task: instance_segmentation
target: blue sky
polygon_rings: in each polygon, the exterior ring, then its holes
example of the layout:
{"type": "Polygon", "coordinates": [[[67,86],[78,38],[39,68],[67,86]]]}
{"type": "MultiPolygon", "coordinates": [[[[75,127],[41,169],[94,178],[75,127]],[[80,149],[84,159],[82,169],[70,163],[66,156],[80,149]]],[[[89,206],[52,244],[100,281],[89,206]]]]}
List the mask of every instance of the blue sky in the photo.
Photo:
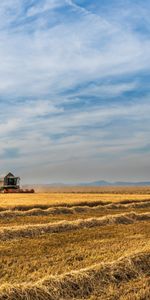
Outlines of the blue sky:
{"type": "Polygon", "coordinates": [[[150,87],[149,83],[150,75],[150,22],[149,15],[150,1],[134,0],[101,0],[92,1],[78,0],[0,0],[0,147],[0,163],[1,173],[8,171],[13,171],[22,177],[24,182],[70,182],[91,181],[100,179],[111,180],[148,180],[150,172],[150,87]]]}

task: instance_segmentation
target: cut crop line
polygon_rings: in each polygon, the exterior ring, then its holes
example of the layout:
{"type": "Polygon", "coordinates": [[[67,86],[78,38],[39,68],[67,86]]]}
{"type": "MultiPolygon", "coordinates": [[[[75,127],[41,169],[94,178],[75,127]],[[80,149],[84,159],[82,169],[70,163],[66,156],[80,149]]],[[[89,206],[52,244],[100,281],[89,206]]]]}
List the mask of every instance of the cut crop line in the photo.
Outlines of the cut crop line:
{"type": "Polygon", "coordinates": [[[30,284],[26,283],[10,285],[7,284],[0,287],[0,300],[30,300],[48,300],[84,299],[95,293],[102,293],[110,285],[119,285],[122,283],[144,276],[150,276],[150,252],[143,252],[121,258],[118,260],[111,263],[104,263],[95,265],[88,268],[83,269],[64,274],[57,276],[49,276],[35,283],[30,284]]]}
{"type": "Polygon", "coordinates": [[[39,216],[58,215],[63,215],[81,213],[88,213],[104,211],[111,210],[119,210],[138,209],[143,209],[150,208],[150,201],[144,201],[146,202],[132,203],[125,204],[113,203],[104,205],[100,205],[91,207],[86,205],[87,206],[82,206],[62,207],[63,206],[57,207],[50,207],[46,209],[38,208],[34,208],[26,210],[19,210],[13,209],[5,210],[0,212],[0,219],[20,217],[31,216],[39,216]]]}
{"type": "Polygon", "coordinates": [[[95,227],[111,225],[116,224],[130,224],[134,223],[138,221],[150,221],[150,213],[143,213],[139,214],[132,212],[131,213],[112,215],[96,218],[80,219],[73,221],[66,221],[66,220],[54,223],[50,223],[44,224],[19,226],[5,227],[1,227],[0,232],[0,240],[6,241],[8,240],[22,238],[27,238],[27,237],[31,238],[45,234],[59,233],[69,231],[95,227]]]}

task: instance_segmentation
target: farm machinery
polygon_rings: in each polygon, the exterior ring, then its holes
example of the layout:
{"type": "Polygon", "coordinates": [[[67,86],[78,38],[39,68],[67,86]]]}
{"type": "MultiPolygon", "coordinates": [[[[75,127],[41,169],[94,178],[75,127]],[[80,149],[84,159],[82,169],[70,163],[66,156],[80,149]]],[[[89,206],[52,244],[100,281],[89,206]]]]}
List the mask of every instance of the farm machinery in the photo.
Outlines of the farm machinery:
{"type": "Polygon", "coordinates": [[[34,189],[25,189],[17,188],[19,189],[7,188],[3,188],[5,189],[0,189],[0,193],[8,194],[9,193],[35,193],[34,189]]]}
{"type": "Polygon", "coordinates": [[[2,176],[0,179],[0,193],[33,193],[35,192],[34,189],[24,189],[20,188],[20,177],[17,177],[13,175],[13,174],[9,172],[6,176],[2,176]]]}

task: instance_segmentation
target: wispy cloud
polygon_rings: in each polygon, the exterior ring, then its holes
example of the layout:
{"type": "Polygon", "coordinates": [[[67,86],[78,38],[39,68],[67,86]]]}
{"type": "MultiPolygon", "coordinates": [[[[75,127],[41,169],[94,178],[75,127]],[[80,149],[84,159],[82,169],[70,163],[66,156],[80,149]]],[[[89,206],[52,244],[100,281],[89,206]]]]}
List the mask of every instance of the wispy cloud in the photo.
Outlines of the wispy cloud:
{"type": "Polygon", "coordinates": [[[65,5],[65,1],[63,0],[62,1],[58,0],[46,0],[42,1],[39,1],[35,2],[37,3],[33,2],[33,5],[30,6],[27,12],[27,16],[31,17],[32,15],[32,17],[38,14],[41,14],[50,10],[53,10],[64,6],[65,5]]]}
{"type": "MultiPolygon", "coordinates": [[[[51,165],[53,168],[54,180],[67,180],[86,179],[87,169],[84,165],[89,164],[91,169],[91,179],[101,177],[95,164],[104,170],[106,162],[110,162],[111,170],[117,169],[116,173],[123,177],[123,170],[127,165],[127,159],[131,165],[131,158],[135,153],[142,162],[144,154],[148,158],[149,122],[150,104],[149,97],[150,43],[149,32],[150,26],[146,11],[150,8],[149,2],[135,1],[115,1],[116,4],[107,5],[108,1],[104,4],[97,1],[91,5],[90,1],[52,0],[35,1],[11,0],[5,1],[0,2],[0,56],[1,60],[0,73],[0,108],[2,112],[0,119],[0,149],[1,167],[3,171],[10,167],[20,170],[28,178],[33,167],[36,182],[37,170],[41,173],[40,181],[48,176],[48,180],[53,180],[51,173],[51,165]],[[141,7],[142,19],[136,15],[141,7]],[[122,158],[124,162],[121,169],[120,162],[116,162],[122,158]],[[75,163],[78,168],[74,174],[75,163]]],[[[130,176],[130,165],[125,177],[130,176]]],[[[148,174],[143,172],[141,177],[146,178],[148,174]]],[[[113,177],[114,171],[110,171],[109,177],[113,177]]],[[[108,170],[104,174],[106,179],[108,170]]],[[[135,176],[137,176],[137,163],[135,176]]],[[[141,167],[139,162],[139,173],[141,167]]]]}

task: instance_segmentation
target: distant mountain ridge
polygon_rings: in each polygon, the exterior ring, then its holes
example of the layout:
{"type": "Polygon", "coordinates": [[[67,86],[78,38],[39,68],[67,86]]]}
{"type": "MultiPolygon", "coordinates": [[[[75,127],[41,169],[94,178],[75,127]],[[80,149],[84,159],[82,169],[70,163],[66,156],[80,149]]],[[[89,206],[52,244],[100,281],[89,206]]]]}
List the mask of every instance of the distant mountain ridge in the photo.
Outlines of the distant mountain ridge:
{"type": "Polygon", "coordinates": [[[25,188],[27,188],[31,186],[34,187],[42,187],[40,188],[49,187],[58,187],[81,186],[97,187],[110,186],[110,187],[117,186],[150,186],[150,181],[146,181],[132,182],[127,182],[121,181],[111,182],[103,180],[98,180],[100,181],[86,182],[71,184],[60,183],[42,184],[26,184],[22,186],[25,188]]]}
{"type": "Polygon", "coordinates": [[[150,186],[150,181],[145,181],[141,182],[143,181],[137,182],[126,182],[122,181],[110,182],[102,180],[98,181],[97,181],[85,183],[81,183],[80,186],[150,186]]]}

